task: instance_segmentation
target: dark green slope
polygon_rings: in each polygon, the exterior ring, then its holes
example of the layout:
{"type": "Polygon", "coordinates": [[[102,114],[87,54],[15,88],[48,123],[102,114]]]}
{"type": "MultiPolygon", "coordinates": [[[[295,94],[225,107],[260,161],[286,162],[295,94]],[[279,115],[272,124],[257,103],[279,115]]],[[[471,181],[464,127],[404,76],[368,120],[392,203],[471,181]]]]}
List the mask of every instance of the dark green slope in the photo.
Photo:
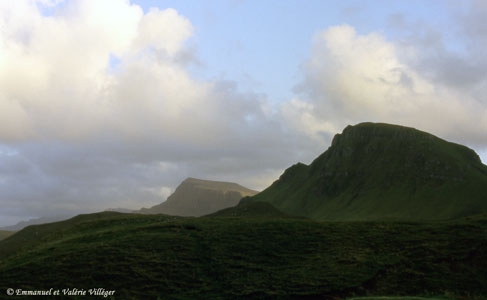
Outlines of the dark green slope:
{"type": "MultiPolygon", "coordinates": [[[[462,294],[478,300],[487,295],[487,222],[484,218],[432,223],[373,222],[321,222],[304,219],[280,218],[178,218],[153,215],[99,215],[95,218],[71,225],[60,232],[45,236],[42,242],[17,251],[0,261],[0,300],[7,288],[12,287],[27,290],[74,287],[87,290],[95,287],[116,290],[115,299],[342,299],[348,296],[383,295],[448,296],[459,299],[462,294]]],[[[66,299],[83,299],[87,297],[66,297],[66,299]]]]}
{"type": "MultiPolygon", "coordinates": [[[[113,218],[117,218],[125,214],[115,212],[104,212],[79,215],[67,220],[37,225],[30,225],[6,238],[0,242],[0,261],[4,258],[23,249],[28,249],[47,241],[49,239],[56,239],[62,237],[65,231],[70,230],[73,228],[81,228],[84,223],[101,219],[106,220],[113,218]]],[[[130,216],[133,218],[139,216],[135,214],[131,215],[126,214],[127,218],[130,216]]]]}
{"type": "Polygon", "coordinates": [[[483,165],[475,152],[467,147],[445,141],[430,134],[411,128],[394,125],[374,123],[363,123],[343,129],[343,133],[335,136],[329,149],[313,161],[309,166],[299,163],[286,170],[280,178],[264,191],[253,197],[249,201],[261,201],[270,203],[286,213],[330,220],[374,220],[381,219],[432,220],[457,218],[487,211],[487,166],[483,165]]]}
{"type": "Polygon", "coordinates": [[[224,209],[208,215],[205,217],[233,217],[256,218],[291,218],[293,217],[280,211],[270,204],[265,202],[254,202],[242,200],[237,206],[232,207],[224,209]]]}

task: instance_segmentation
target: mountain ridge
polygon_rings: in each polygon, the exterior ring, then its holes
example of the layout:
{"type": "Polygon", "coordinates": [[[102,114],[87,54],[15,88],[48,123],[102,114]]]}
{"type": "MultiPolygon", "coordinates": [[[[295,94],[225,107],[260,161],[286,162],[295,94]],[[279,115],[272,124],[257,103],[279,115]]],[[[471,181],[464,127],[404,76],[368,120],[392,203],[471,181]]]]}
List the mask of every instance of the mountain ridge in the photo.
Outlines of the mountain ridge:
{"type": "Polygon", "coordinates": [[[220,181],[206,180],[188,177],[177,187],[173,194],[170,195],[167,200],[150,208],[144,208],[138,211],[134,211],[135,213],[150,214],[163,214],[181,216],[201,216],[210,214],[225,208],[235,206],[243,197],[250,196],[257,194],[258,192],[242,186],[236,183],[220,181]]]}
{"type": "Polygon", "coordinates": [[[48,223],[56,222],[64,220],[71,218],[76,215],[60,215],[56,216],[46,217],[33,218],[26,220],[20,221],[13,225],[6,226],[0,227],[0,230],[9,231],[17,231],[22,230],[22,229],[31,225],[36,225],[48,223]]]}
{"type": "Polygon", "coordinates": [[[431,220],[457,218],[487,211],[487,166],[482,164],[478,155],[472,150],[465,146],[445,141],[433,135],[413,128],[382,123],[372,123],[368,122],[346,127],[341,134],[335,135],[329,148],[309,165],[298,163],[289,168],[269,187],[249,200],[268,202],[285,213],[321,219],[344,221],[349,220],[376,220],[380,219],[421,220],[431,220]]]}

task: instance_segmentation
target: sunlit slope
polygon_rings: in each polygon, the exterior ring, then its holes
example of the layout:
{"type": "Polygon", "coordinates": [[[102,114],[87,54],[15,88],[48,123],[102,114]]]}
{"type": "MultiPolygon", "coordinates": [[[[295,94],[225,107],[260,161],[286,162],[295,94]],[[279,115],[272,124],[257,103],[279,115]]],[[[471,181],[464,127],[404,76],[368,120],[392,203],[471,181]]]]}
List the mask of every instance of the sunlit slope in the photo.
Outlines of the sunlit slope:
{"type": "Polygon", "coordinates": [[[487,211],[487,166],[483,165],[475,152],[467,147],[446,141],[427,133],[411,128],[394,125],[374,123],[363,123],[345,128],[342,134],[337,134],[328,150],[313,161],[309,166],[299,163],[287,169],[280,178],[267,189],[250,199],[250,201],[261,201],[270,203],[285,213],[329,220],[379,220],[387,219],[410,220],[428,220],[457,218],[487,211]]]}
{"type": "Polygon", "coordinates": [[[204,180],[193,178],[188,178],[179,185],[175,191],[165,202],[147,209],[142,209],[138,212],[146,214],[164,214],[180,216],[200,216],[209,214],[225,208],[234,206],[238,204],[242,197],[255,195],[257,192],[244,187],[235,183],[204,180]]]}
{"type": "Polygon", "coordinates": [[[116,299],[230,299],[301,299],[305,298],[334,299],[365,295],[406,295],[410,296],[455,295],[487,296],[487,222],[485,218],[441,223],[355,222],[332,223],[290,218],[229,218],[225,217],[179,218],[156,215],[98,215],[95,219],[73,224],[62,231],[45,236],[41,242],[11,254],[0,262],[0,291],[10,287],[30,289],[75,287],[79,289],[98,287],[116,291],[116,299]]]}
{"type": "Polygon", "coordinates": [[[14,233],[15,232],[11,231],[0,230],[0,240],[2,240],[6,238],[14,233]]]}

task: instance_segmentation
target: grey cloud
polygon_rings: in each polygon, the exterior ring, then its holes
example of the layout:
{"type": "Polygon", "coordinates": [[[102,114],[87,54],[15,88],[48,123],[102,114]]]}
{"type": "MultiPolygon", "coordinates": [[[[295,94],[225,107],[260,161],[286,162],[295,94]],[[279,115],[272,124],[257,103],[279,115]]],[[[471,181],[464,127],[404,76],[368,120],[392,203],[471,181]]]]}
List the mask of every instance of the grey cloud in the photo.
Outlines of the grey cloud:
{"type": "Polygon", "coordinates": [[[479,41],[487,39],[487,29],[485,25],[485,17],[487,14],[487,2],[480,0],[472,0],[468,2],[466,12],[459,16],[461,22],[463,26],[460,27],[460,33],[467,35],[471,38],[475,39],[479,41]]]}
{"type": "Polygon", "coordinates": [[[450,16],[448,27],[441,28],[430,24],[427,20],[412,20],[401,14],[394,14],[389,17],[389,25],[396,30],[400,37],[397,42],[404,59],[423,75],[428,77],[436,83],[467,90],[473,90],[487,81],[487,49],[484,45],[487,41],[487,30],[485,24],[485,17],[487,13],[487,6],[485,1],[479,0],[461,2],[452,2],[450,8],[450,16]],[[414,54],[410,57],[411,49],[414,54]]]}
{"type": "MultiPolygon", "coordinates": [[[[171,124],[161,123],[156,126],[142,123],[143,134],[128,136],[107,119],[106,127],[100,127],[93,135],[79,139],[52,138],[4,144],[0,157],[0,206],[9,208],[1,211],[19,220],[35,217],[90,212],[113,207],[136,209],[154,205],[164,200],[161,189],[172,190],[185,178],[189,176],[218,180],[235,181],[254,189],[262,189],[276,179],[284,168],[298,161],[308,162],[323,150],[316,143],[301,135],[285,124],[277,113],[264,111],[266,96],[261,94],[238,92],[237,83],[230,81],[215,81],[209,93],[211,110],[206,112],[210,118],[203,121],[210,123],[200,128],[200,119],[191,120],[186,113],[179,117],[167,116],[173,118],[171,124]],[[187,126],[183,136],[178,133],[180,123],[187,126]],[[200,140],[191,139],[199,134],[200,140]]],[[[140,93],[121,96],[117,101],[131,101],[131,97],[144,95],[145,87],[139,84],[140,93]]],[[[139,126],[142,120],[135,118],[121,118],[114,121],[135,122],[139,126]]]]}
{"type": "Polygon", "coordinates": [[[252,188],[261,189],[274,180],[283,168],[299,160],[310,160],[317,153],[307,153],[296,156],[296,149],[306,145],[306,138],[296,145],[296,137],[284,134],[282,130],[268,126],[264,120],[257,119],[258,126],[263,126],[260,131],[252,126],[242,127],[234,138],[228,138],[224,142],[202,147],[174,141],[167,142],[163,136],[155,137],[153,141],[146,140],[133,143],[117,140],[113,141],[94,141],[75,144],[64,142],[47,142],[10,145],[16,151],[16,155],[0,156],[0,169],[2,174],[0,188],[0,206],[10,208],[1,212],[23,219],[38,216],[46,216],[102,210],[111,207],[123,207],[135,209],[160,203],[164,199],[157,191],[165,187],[173,190],[181,180],[189,176],[220,180],[233,180],[252,188]],[[262,174],[267,172],[271,178],[261,178],[262,174]],[[263,180],[255,183],[253,177],[263,180]]]}

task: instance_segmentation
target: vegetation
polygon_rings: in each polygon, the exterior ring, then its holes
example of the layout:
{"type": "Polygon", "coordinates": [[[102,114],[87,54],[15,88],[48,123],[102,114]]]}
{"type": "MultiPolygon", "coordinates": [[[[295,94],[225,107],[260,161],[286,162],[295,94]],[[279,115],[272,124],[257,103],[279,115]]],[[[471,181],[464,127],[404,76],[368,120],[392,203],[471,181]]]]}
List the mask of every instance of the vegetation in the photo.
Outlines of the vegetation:
{"type": "Polygon", "coordinates": [[[406,127],[386,124],[364,123],[353,126],[349,126],[340,134],[336,135],[330,148],[312,162],[309,166],[299,163],[286,170],[282,176],[267,189],[245,201],[257,201],[268,202],[288,214],[305,216],[318,219],[346,221],[351,220],[442,220],[463,217],[487,211],[487,166],[483,165],[475,152],[467,147],[442,140],[430,134],[406,127]]]}
{"type": "Polygon", "coordinates": [[[63,232],[66,228],[70,228],[77,224],[89,221],[93,221],[99,219],[105,219],[108,217],[116,217],[122,214],[115,212],[109,212],[105,211],[100,213],[79,215],[65,221],[61,221],[37,225],[31,225],[24,228],[24,229],[13,235],[8,239],[4,240],[0,245],[0,260],[4,257],[6,257],[22,248],[30,248],[44,241],[47,236],[52,236],[49,238],[55,238],[59,234],[63,232]]]}
{"type": "Polygon", "coordinates": [[[297,218],[286,214],[280,211],[270,204],[263,202],[258,202],[242,201],[239,205],[221,210],[212,214],[211,214],[206,217],[235,217],[258,218],[297,218]]]}
{"type": "MultiPolygon", "coordinates": [[[[11,240],[19,239],[43,226],[32,226],[1,242],[0,247],[5,253],[0,262],[0,291],[10,287],[30,289],[75,287],[79,289],[98,287],[116,291],[115,299],[233,299],[237,298],[254,299],[305,299],[309,298],[338,299],[349,297],[384,295],[475,299],[487,296],[487,220],[486,216],[447,222],[414,223],[409,222],[328,222],[291,218],[252,217],[251,213],[243,217],[215,217],[187,218],[158,215],[141,215],[109,213],[82,216],[50,226],[52,231],[28,246],[5,252],[12,244],[11,240]]],[[[259,214],[266,214],[261,206],[259,214]]]]}

